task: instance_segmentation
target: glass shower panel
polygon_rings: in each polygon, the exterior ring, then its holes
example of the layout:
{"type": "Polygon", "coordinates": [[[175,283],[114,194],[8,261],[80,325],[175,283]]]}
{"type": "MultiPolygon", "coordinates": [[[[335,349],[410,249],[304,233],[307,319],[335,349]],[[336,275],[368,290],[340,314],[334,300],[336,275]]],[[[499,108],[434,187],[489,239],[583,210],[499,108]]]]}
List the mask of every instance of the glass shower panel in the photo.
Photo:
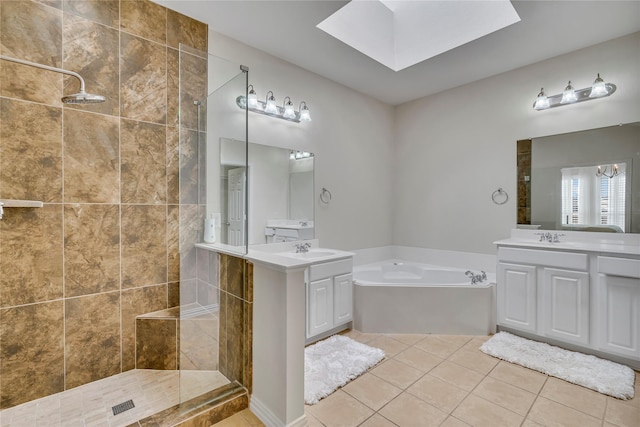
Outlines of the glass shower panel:
{"type": "MultiPolygon", "coordinates": [[[[246,142],[246,112],[234,105],[236,95],[246,93],[247,73],[241,71],[239,66],[181,45],[180,56],[180,102],[179,183],[180,193],[178,210],[180,267],[179,274],[179,314],[178,337],[180,380],[180,398],[182,402],[207,393],[215,400],[217,389],[228,392],[230,386],[242,387],[242,375],[230,374],[227,358],[228,340],[234,334],[242,335],[242,330],[227,332],[227,326],[235,322],[227,320],[229,316],[245,316],[225,309],[227,299],[220,289],[220,265],[222,258],[218,253],[195,246],[205,241],[204,230],[205,220],[214,221],[215,233],[207,235],[207,243],[219,243],[219,237],[224,226],[220,203],[219,153],[219,135],[224,132],[246,142]]],[[[237,251],[240,256],[245,253],[246,246],[239,246],[237,251]]],[[[243,220],[242,229],[247,230],[243,220]]]]}

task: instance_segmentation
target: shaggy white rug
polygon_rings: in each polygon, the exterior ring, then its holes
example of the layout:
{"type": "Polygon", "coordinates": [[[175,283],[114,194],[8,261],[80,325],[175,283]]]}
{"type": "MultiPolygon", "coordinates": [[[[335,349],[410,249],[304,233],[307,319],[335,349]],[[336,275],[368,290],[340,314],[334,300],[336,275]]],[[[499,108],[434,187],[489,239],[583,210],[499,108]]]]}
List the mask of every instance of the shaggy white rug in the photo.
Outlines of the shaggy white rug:
{"type": "Polygon", "coordinates": [[[304,399],[306,404],[312,405],[318,403],[320,399],[329,395],[339,387],[343,386],[363,373],[368,369],[381,361],[385,355],[381,349],[371,347],[341,335],[334,335],[305,349],[304,399]]]}
{"type": "Polygon", "coordinates": [[[547,344],[530,340],[505,332],[499,332],[487,341],[480,347],[481,351],[492,356],[577,384],[617,398],[625,400],[633,398],[635,374],[631,368],[593,356],[567,350],[547,344]]]}

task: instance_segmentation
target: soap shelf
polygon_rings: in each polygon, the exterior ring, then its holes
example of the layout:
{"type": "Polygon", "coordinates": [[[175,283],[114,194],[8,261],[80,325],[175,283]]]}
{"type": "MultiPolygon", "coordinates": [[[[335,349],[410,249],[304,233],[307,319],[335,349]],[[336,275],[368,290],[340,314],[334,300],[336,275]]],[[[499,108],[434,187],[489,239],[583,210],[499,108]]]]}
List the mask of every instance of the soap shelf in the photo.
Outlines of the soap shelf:
{"type": "Polygon", "coordinates": [[[27,200],[5,199],[0,199],[0,220],[3,216],[3,208],[43,208],[43,201],[27,200]]]}

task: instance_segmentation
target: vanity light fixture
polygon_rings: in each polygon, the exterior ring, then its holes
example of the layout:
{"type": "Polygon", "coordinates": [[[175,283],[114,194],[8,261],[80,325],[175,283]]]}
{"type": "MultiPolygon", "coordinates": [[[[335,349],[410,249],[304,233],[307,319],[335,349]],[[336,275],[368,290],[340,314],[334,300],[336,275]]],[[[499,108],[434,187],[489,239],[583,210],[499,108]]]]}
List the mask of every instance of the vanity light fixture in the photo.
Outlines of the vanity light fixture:
{"type": "Polygon", "coordinates": [[[248,96],[238,96],[235,101],[239,108],[248,110],[257,113],[298,123],[311,120],[309,109],[305,101],[301,101],[298,113],[294,109],[294,104],[289,96],[285,97],[282,107],[276,105],[276,100],[273,91],[268,91],[264,102],[257,99],[257,95],[252,85],[248,85],[248,96]]]}
{"type": "Polygon", "coordinates": [[[309,152],[303,151],[292,150],[290,153],[290,159],[293,159],[298,160],[307,158],[314,157],[314,154],[309,152]]]}
{"type": "Polygon", "coordinates": [[[604,165],[604,170],[602,170],[601,166],[597,166],[596,177],[599,177],[604,176],[608,178],[612,178],[618,175],[619,173],[619,168],[617,164],[606,166],[608,165],[604,165]],[[611,166],[611,172],[607,174],[607,170],[609,166],[611,166]]]}
{"type": "Polygon", "coordinates": [[[534,110],[542,110],[580,102],[587,101],[603,97],[609,96],[615,92],[617,88],[615,84],[611,83],[605,83],[598,73],[597,77],[592,86],[586,88],[575,90],[569,81],[562,94],[546,96],[542,88],[533,105],[534,110]]]}

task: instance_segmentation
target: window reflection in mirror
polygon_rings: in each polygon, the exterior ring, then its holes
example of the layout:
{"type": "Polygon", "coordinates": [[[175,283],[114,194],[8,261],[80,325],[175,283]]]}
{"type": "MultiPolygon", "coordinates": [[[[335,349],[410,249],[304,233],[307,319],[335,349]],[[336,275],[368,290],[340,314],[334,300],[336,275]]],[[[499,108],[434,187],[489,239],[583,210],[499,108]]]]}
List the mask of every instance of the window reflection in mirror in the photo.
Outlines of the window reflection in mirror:
{"type": "Polygon", "coordinates": [[[518,228],[529,228],[547,230],[557,230],[640,233],[640,122],[622,125],[518,141],[518,228]]]}
{"type": "Polygon", "coordinates": [[[247,238],[250,245],[310,239],[314,238],[314,155],[311,153],[252,143],[248,143],[248,167],[244,168],[245,154],[244,143],[232,139],[220,138],[220,213],[221,217],[220,242],[224,244],[235,245],[244,238],[234,226],[234,218],[238,220],[237,213],[243,211],[244,194],[239,193],[244,187],[239,184],[242,179],[247,179],[248,203],[248,234],[247,238]]]}

